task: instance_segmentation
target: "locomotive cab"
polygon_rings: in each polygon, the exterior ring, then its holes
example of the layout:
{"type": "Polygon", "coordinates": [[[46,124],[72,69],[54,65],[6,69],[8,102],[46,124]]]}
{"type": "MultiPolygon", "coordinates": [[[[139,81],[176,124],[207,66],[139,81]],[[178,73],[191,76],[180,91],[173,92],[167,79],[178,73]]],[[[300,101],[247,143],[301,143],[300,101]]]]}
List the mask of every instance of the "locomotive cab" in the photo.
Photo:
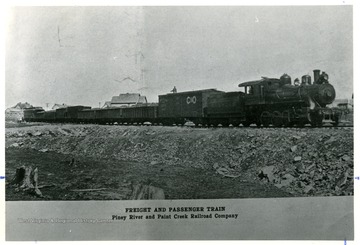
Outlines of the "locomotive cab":
{"type": "Polygon", "coordinates": [[[261,80],[245,82],[238,85],[240,86],[238,87],[242,88],[245,94],[246,100],[246,105],[263,105],[267,103],[272,95],[273,94],[279,89],[283,86],[288,86],[288,80],[284,81],[280,79],[263,77],[262,78],[261,80]]]}
{"type": "Polygon", "coordinates": [[[259,80],[255,81],[252,81],[239,84],[239,87],[243,90],[244,94],[244,109],[246,117],[245,121],[242,124],[246,126],[251,125],[249,124],[255,123],[259,126],[260,126],[259,115],[259,111],[261,111],[265,103],[265,93],[266,95],[265,86],[263,80],[259,80]]]}
{"type": "Polygon", "coordinates": [[[245,100],[245,105],[257,105],[262,104],[265,102],[264,99],[264,86],[261,79],[258,81],[252,81],[243,83],[238,86],[241,88],[242,88],[242,92],[244,92],[245,100]]]}

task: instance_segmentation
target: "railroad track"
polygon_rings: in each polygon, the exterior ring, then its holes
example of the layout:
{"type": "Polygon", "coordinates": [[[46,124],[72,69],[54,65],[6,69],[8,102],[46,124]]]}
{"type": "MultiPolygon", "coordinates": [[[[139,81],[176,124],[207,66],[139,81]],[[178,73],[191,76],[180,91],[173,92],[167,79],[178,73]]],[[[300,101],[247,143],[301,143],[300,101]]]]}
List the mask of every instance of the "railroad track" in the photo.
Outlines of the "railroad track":
{"type": "MultiPolygon", "coordinates": [[[[265,129],[269,128],[274,129],[278,128],[281,129],[299,129],[304,128],[308,129],[321,128],[329,128],[333,129],[342,128],[353,128],[353,125],[341,125],[341,124],[336,126],[328,124],[326,124],[320,127],[314,127],[308,124],[303,126],[298,126],[278,127],[270,125],[271,126],[262,126],[258,127],[257,125],[253,124],[247,127],[243,126],[244,125],[238,126],[228,126],[216,125],[218,126],[210,125],[211,126],[206,125],[202,126],[202,125],[197,126],[193,125],[177,125],[173,124],[175,125],[169,125],[165,127],[179,127],[200,128],[240,128],[238,129],[245,128],[250,128],[265,129]]],[[[124,124],[95,124],[89,123],[91,124],[83,123],[48,123],[50,124],[61,125],[65,124],[70,125],[102,125],[123,126],[164,126],[166,125],[156,124],[124,124]]],[[[29,125],[27,126],[36,126],[47,125],[47,123],[42,123],[44,124],[29,125]]],[[[27,125],[22,125],[18,127],[26,127],[27,125]]]]}
{"type": "MultiPolygon", "coordinates": [[[[280,126],[282,127],[271,126],[273,125],[267,126],[261,126],[259,127],[254,124],[253,124],[248,127],[242,126],[235,126],[237,127],[231,126],[226,127],[220,126],[192,126],[195,128],[250,128],[265,129],[269,128],[274,129],[279,128],[279,129],[283,128],[292,129],[299,129],[304,128],[308,129],[321,128],[329,128],[333,129],[342,128],[353,128],[353,125],[339,125],[335,126],[331,125],[324,125],[320,127],[314,127],[310,125],[298,126],[290,126],[286,127],[280,126]]],[[[175,127],[178,125],[174,125],[170,127],[175,127]]],[[[187,126],[183,126],[181,127],[185,127],[187,126]]]]}

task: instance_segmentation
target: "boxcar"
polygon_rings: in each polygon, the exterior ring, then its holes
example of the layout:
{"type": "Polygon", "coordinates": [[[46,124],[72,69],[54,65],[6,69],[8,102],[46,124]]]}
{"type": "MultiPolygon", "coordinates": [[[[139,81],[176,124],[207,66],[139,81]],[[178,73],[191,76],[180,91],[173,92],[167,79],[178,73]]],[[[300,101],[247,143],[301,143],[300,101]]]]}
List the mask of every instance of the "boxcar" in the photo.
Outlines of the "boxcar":
{"type": "Polygon", "coordinates": [[[215,89],[205,89],[207,90],[189,91],[190,92],[173,93],[159,96],[159,118],[166,124],[182,124],[188,120],[192,121],[196,124],[200,123],[204,123],[205,118],[204,110],[207,106],[207,100],[209,96],[216,94],[221,94],[226,93],[215,89]]]}

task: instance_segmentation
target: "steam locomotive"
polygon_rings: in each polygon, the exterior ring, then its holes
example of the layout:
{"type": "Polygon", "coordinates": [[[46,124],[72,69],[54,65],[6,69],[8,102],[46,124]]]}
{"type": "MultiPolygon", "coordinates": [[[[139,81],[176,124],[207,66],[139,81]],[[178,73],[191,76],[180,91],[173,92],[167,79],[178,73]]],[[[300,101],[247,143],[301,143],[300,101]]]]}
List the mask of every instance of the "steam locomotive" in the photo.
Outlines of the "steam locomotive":
{"type": "Polygon", "coordinates": [[[242,91],[230,92],[225,92],[214,89],[209,89],[184,92],[176,92],[163,95],[159,95],[159,103],[153,103],[139,104],[134,106],[107,108],[94,108],[83,106],[71,106],[51,111],[45,111],[41,108],[33,108],[24,111],[24,121],[84,123],[111,124],[138,124],[183,125],[188,122],[204,126],[216,126],[220,124],[225,127],[230,125],[237,126],[242,125],[247,127],[253,124],[266,127],[272,125],[276,127],[297,125],[301,127],[306,124],[310,124],[315,127],[321,126],[325,121],[337,126],[340,116],[334,111],[326,106],[334,101],[336,95],[334,87],[329,82],[329,77],[326,73],[319,70],[314,70],[314,82],[309,75],[302,76],[301,83],[296,78],[293,85],[290,77],[286,73],[279,78],[270,78],[264,77],[260,80],[245,82],[238,85],[242,91]]]}

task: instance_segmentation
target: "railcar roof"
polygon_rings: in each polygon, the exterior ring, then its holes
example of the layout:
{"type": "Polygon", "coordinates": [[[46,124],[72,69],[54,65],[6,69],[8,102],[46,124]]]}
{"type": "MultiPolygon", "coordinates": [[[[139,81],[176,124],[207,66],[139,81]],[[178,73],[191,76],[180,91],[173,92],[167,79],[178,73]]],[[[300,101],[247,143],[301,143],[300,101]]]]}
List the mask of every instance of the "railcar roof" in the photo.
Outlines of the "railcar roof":
{"type": "Polygon", "coordinates": [[[78,105],[74,106],[69,106],[66,108],[83,108],[81,107],[86,108],[92,108],[90,106],[78,105]]]}
{"type": "Polygon", "coordinates": [[[264,80],[258,80],[256,81],[250,81],[239,84],[238,87],[244,87],[246,86],[259,84],[264,80]]]}
{"type": "Polygon", "coordinates": [[[84,109],[80,111],[92,111],[101,110],[105,110],[101,108],[91,108],[89,109],[84,109]]]}
{"type": "Polygon", "coordinates": [[[57,111],[55,110],[46,110],[48,111],[45,110],[38,113],[51,113],[49,112],[54,113],[57,111]]]}
{"type": "MultiPolygon", "coordinates": [[[[198,90],[188,91],[181,92],[171,93],[163,94],[166,95],[172,95],[183,94],[192,93],[207,92],[219,92],[224,93],[224,91],[222,91],[215,89],[206,89],[202,90],[198,90]]],[[[162,96],[163,96],[163,95],[159,95],[162,96]]]]}
{"type": "Polygon", "coordinates": [[[38,110],[45,110],[41,107],[34,107],[30,108],[25,108],[24,111],[38,110]]]}
{"type": "Polygon", "coordinates": [[[250,81],[242,83],[239,84],[238,87],[243,87],[251,85],[257,85],[263,83],[265,81],[279,81],[279,79],[275,78],[268,78],[264,77],[260,80],[250,81]]]}
{"type": "Polygon", "coordinates": [[[82,108],[86,109],[89,108],[89,109],[92,107],[88,106],[76,105],[78,106],[69,106],[55,109],[58,111],[65,110],[66,110],[70,108],[82,108]]]}

